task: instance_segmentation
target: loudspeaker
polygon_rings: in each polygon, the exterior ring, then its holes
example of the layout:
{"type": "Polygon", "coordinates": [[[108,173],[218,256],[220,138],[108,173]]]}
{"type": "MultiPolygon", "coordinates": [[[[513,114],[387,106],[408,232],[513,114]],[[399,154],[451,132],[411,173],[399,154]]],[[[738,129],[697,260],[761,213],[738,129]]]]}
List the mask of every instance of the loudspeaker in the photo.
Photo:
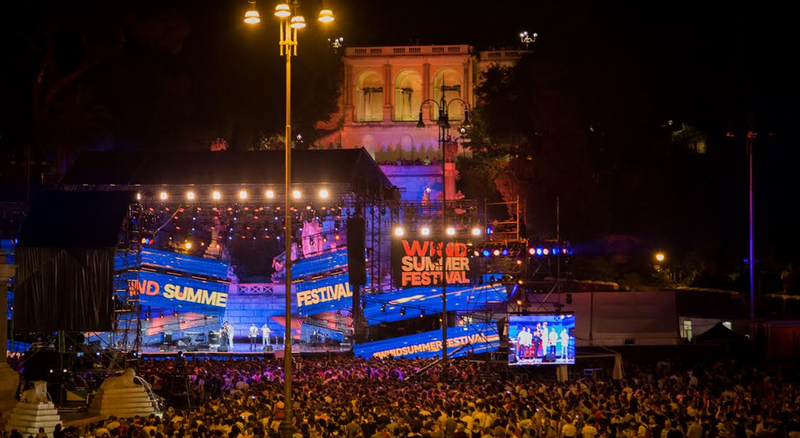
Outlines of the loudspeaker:
{"type": "Polygon", "coordinates": [[[351,286],[363,286],[367,284],[365,254],[365,220],[362,218],[351,218],[347,220],[347,239],[348,261],[348,268],[349,282],[351,286]]]}
{"type": "Polygon", "coordinates": [[[209,338],[209,344],[218,344],[219,342],[219,336],[218,332],[214,331],[209,331],[208,340],[209,338]]]}

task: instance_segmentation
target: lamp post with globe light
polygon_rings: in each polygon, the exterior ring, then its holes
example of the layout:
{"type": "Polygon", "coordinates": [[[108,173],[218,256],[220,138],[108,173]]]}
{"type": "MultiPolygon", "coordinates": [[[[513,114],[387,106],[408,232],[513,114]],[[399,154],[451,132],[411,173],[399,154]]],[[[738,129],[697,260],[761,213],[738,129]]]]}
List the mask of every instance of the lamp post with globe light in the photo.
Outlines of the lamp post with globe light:
{"type": "Polygon", "coordinates": [[[427,99],[420,103],[420,108],[417,128],[424,128],[425,124],[423,120],[423,105],[430,102],[437,106],[439,115],[437,122],[438,128],[438,141],[440,150],[442,154],[442,176],[443,180],[442,201],[442,227],[441,231],[442,243],[442,278],[441,282],[442,292],[442,381],[446,381],[448,376],[447,349],[447,301],[446,294],[447,278],[446,274],[447,258],[447,240],[455,235],[455,228],[447,225],[447,165],[448,161],[447,146],[454,140],[449,134],[449,105],[458,100],[464,107],[464,119],[461,125],[460,131],[463,135],[472,126],[469,118],[470,104],[459,97],[446,102],[445,95],[446,88],[443,84],[439,103],[433,99],[427,99]]]}
{"type": "MultiPolygon", "coordinates": [[[[300,14],[297,0],[291,6],[286,2],[282,0],[275,7],[274,14],[279,20],[280,37],[279,39],[280,55],[285,57],[286,74],[285,127],[285,251],[286,258],[285,269],[285,307],[284,362],[284,410],[285,416],[281,425],[282,433],[285,438],[291,438],[293,434],[292,401],[292,352],[291,341],[292,335],[291,326],[291,286],[292,282],[291,267],[291,255],[292,237],[290,193],[294,194],[291,189],[291,58],[297,55],[298,35],[298,30],[307,26],[304,17],[300,14]]],[[[250,25],[255,25],[261,22],[260,15],[257,9],[255,0],[249,0],[250,6],[245,14],[244,22],[250,25]]],[[[323,23],[329,23],[335,20],[332,10],[328,8],[324,0],[317,19],[323,23]]]]}

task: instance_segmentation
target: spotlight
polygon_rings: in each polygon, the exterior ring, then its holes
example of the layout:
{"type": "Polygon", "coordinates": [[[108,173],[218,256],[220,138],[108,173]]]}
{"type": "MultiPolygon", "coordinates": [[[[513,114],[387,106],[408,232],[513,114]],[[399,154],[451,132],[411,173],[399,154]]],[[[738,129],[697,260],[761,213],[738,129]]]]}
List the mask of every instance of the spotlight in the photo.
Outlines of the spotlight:
{"type": "Polygon", "coordinates": [[[243,200],[247,199],[248,194],[247,193],[245,190],[241,190],[239,193],[239,198],[243,200]]]}
{"type": "Polygon", "coordinates": [[[501,252],[499,249],[496,249],[491,253],[495,256],[500,256],[501,252]]]}
{"type": "Polygon", "coordinates": [[[405,307],[401,307],[400,311],[400,315],[402,316],[405,315],[406,311],[405,307]]]}
{"type": "Polygon", "coordinates": [[[403,227],[399,226],[397,227],[396,227],[394,231],[394,235],[398,237],[402,237],[403,236],[405,232],[403,227]]]}
{"type": "Polygon", "coordinates": [[[549,250],[546,248],[545,247],[542,251],[545,256],[549,254],[549,250]]]}
{"type": "Polygon", "coordinates": [[[509,255],[509,250],[506,248],[504,248],[501,253],[504,257],[509,255]]]}
{"type": "Polygon", "coordinates": [[[474,250],[473,255],[477,257],[478,255],[479,257],[480,253],[478,250],[474,250]]]}
{"type": "Polygon", "coordinates": [[[482,256],[485,257],[489,257],[491,254],[490,250],[486,249],[483,249],[481,253],[482,256]]]}
{"type": "Polygon", "coordinates": [[[329,197],[329,193],[327,189],[322,189],[321,191],[320,189],[319,195],[321,199],[326,199],[329,197]]]}
{"type": "Polygon", "coordinates": [[[166,191],[161,191],[159,197],[162,201],[166,200],[168,199],[168,195],[166,191]]]}
{"type": "Polygon", "coordinates": [[[302,195],[300,191],[301,190],[294,190],[292,193],[293,198],[296,199],[300,199],[302,195]]]}
{"type": "Polygon", "coordinates": [[[192,243],[188,241],[184,244],[186,250],[190,250],[192,247],[192,243]]]}
{"type": "Polygon", "coordinates": [[[520,306],[521,306],[523,302],[521,301],[523,300],[518,299],[516,302],[517,305],[520,306]]]}
{"type": "Polygon", "coordinates": [[[267,190],[265,194],[266,198],[269,199],[273,199],[275,196],[275,194],[273,190],[267,190]]]}
{"type": "Polygon", "coordinates": [[[136,200],[141,200],[141,193],[137,193],[136,196],[136,200]]]}
{"type": "Polygon", "coordinates": [[[380,310],[381,312],[385,313],[386,309],[386,304],[382,304],[380,310]]]}
{"type": "Polygon", "coordinates": [[[536,249],[532,247],[530,248],[528,248],[528,254],[532,256],[536,254],[536,249]]]}
{"type": "Polygon", "coordinates": [[[188,200],[194,200],[196,196],[194,192],[192,191],[188,191],[186,194],[187,201],[188,200]]]}
{"type": "Polygon", "coordinates": [[[478,236],[482,233],[481,232],[480,228],[476,227],[474,227],[473,229],[472,227],[471,234],[474,236],[478,236]]]}
{"type": "Polygon", "coordinates": [[[420,229],[420,232],[422,236],[429,236],[431,231],[429,227],[424,227],[420,229]]]}
{"type": "Polygon", "coordinates": [[[420,313],[419,317],[422,318],[426,315],[425,314],[424,310],[421,310],[420,313]]]}
{"type": "Polygon", "coordinates": [[[536,254],[537,256],[541,256],[543,252],[542,248],[536,248],[536,254]]]}
{"type": "Polygon", "coordinates": [[[221,193],[218,191],[213,191],[212,196],[213,199],[216,200],[220,200],[221,198],[221,193]]]}
{"type": "Polygon", "coordinates": [[[447,227],[446,230],[446,234],[449,236],[454,236],[456,233],[456,231],[454,227],[447,227]]]}

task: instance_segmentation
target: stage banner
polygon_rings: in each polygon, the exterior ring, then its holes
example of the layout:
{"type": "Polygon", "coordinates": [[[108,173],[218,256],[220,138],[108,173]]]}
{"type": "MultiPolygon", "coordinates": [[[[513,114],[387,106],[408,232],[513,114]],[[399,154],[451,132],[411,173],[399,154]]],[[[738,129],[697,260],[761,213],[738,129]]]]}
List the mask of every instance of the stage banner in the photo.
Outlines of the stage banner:
{"type": "MultiPolygon", "coordinates": [[[[419,317],[420,313],[424,312],[429,314],[439,312],[442,306],[441,287],[415,287],[385,293],[365,295],[364,300],[366,304],[363,313],[369,325],[399,321],[419,317]]],[[[447,307],[449,311],[458,312],[473,312],[482,310],[491,305],[507,302],[506,287],[500,283],[491,285],[473,286],[456,286],[448,285],[447,290],[447,307]]]]}
{"type": "Polygon", "coordinates": [[[349,279],[347,273],[343,273],[337,275],[304,281],[295,284],[295,303],[300,315],[305,316],[352,307],[352,302],[353,290],[349,283],[349,279]]]}
{"type": "MultiPolygon", "coordinates": [[[[374,358],[434,358],[441,357],[442,351],[442,334],[441,330],[427,332],[357,345],[354,348],[354,355],[365,359],[374,358]]],[[[496,322],[489,323],[476,323],[463,326],[448,328],[448,357],[458,357],[473,354],[496,351],[499,346],[500,340],[496,322]],[[453,353],[458,348],[462,349],[453,353]]]]}
{"type": "Polygon", "coordinates": [[[292,267],[292,275],[293,279],[297,279],[336,270],[340,270],[347,267],[347,251],[345,247],[344,249],[312,257],[301,259],[295,262],[292,267]]]}
{"type": "Polygon", "coordinates": [[[463,286],[474,284],[467,244],[458,242],[448,242],[443,252],[443,246],[442,241],[411,239],[394,239],[392,253],[392,268],[395,286],[399,288],[404,288],[426,286],[434,286],[440,283],[443,277],[442,262],[444,253],[447,257],[445,269],[448,285],[463,286]]]}
{"type": "Polygon", "coordinates": [[[229,264],[225,262],[150,248],[143,247],[139,258],[127,256],[123,252],[117,253],[115,261],[115,270],[134,269],[139,266],[169,273],[196,274],[206,277],[213,277],[227,280],[228,276],[229,264]]]}
{"type": "Polygon", "coordinates": [[[204,280],[188,277],[177,276],[154,272],[143,271],[138,274],[138,279],[128,279],[128,293],[132,295],[139,295],[139,301],[141,305],[159,309],[178,310],[182,312],[194,312],[209,315],[222,314],[226,308],[228,296],[228,283],[204,280]]]}

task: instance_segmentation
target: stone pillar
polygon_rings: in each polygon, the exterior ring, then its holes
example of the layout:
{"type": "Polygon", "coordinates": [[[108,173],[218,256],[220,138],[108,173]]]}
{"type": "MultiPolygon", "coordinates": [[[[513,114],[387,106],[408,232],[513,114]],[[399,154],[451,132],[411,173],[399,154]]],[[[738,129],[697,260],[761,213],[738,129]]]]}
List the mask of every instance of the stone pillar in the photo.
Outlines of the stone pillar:
{"type": "Polygon", "coordinates": [[[470,64],[469,60],[463,63],[462,95],[461,98],[466,102],[471,103],[470,99],[472,86],[470,76],[470,64]]]}
{"type": "Polygon", "coordinates": [[[449,161],[445,163],[445,170],[444,179],[443,183],[447,200],[454,200],[456,195],[456,181],[458,173],[456,169],[456,165],[454,161],[449,161]]]}
{"type": "Polygon", "coordinates": [[[345,65],[344,86],[344,94],[343,98],[344,102],[344,124],[352,124],[354,120],[354,111],[355,113],[354,103],[355,85],[353,81],[353,70],[352,65],[347,64],[345,65]]]}
{"type": "MultiPolygon", "coordinates": [[[[19,382],[19,374],[12,369],[7,363],[7,341],[8,337],[5,313],[7,308],[7,294],[4,288],[0,293],[0,309],[3,313],[2,321],[0,323],[0,345],[2,345],[2,354],[0,354],[0,412],[4,412],[13,408],[16,403],[15,397],[19,382]]],[[[15,273],[16,265],[6,264],[6,257],[4,253],[0,251],[0,285],[4,285],[15,273]]]]}
{"type": "MultiPolygon", "coordinates": [[[[394,88],[392,78],[392,64],[384,64],[384,81],[383,91],[384,89],[383,98],[383,114],[382,121],[385,123],[391,123],[393,116],[393,105],[392,103],[394,95],[394,88]]],[[[376,145],[376,149],[380,147],[380,145],[376,145]]]]}
{"type": "MultiPolygon", "coordinates": [[[[430,65],[426,61],[423,65],[422,83],[423,101],[431,98],[431,88],[430,65]]],[[[430,103],[425,103],[427,104],[423,104],[421,110],[428,115],[428,120],[430,120],[430,111],[427,109],[430,108],[430,103]]]]}

